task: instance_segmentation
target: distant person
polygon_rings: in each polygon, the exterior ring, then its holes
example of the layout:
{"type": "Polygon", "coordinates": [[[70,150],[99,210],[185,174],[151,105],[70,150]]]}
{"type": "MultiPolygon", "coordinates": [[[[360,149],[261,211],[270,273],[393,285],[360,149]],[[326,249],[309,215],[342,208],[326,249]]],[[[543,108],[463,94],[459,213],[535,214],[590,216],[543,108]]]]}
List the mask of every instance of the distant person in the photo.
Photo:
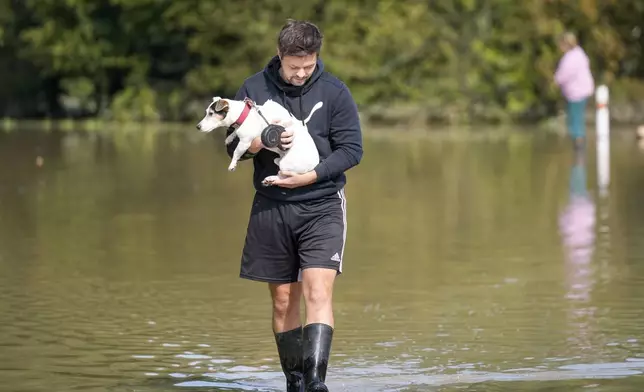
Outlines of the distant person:
{"type": "Polygon", "coordinates": [[[567,127],[570,136],[577,147],[581,147],[585,141],[586,131],[586,123],[585,118],[587,99],[594,93],[594,82],[590,67],[590,62],[588,57],[584,51],[578,44],[576,36],[573,33],[567,32],[560,37],[558,43],[560,50],[564,53],[559,63],[554,76],[554,80],[561,89],[563,95],[567,101],[567,108],[566,112],[567,120],[567,127]]]}

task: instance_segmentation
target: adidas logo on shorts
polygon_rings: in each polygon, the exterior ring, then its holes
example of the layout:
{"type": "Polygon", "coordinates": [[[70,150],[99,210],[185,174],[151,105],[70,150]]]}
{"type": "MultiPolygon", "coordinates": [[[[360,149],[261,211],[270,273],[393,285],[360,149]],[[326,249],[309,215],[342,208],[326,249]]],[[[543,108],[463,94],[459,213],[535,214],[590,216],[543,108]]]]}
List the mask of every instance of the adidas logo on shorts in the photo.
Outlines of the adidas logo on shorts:
{"type": "Polygon", "coordinates": [[[340,262],[341,261],[340,257],[338,253],[335,253],[331,258],[332,261],[340,262]]]}

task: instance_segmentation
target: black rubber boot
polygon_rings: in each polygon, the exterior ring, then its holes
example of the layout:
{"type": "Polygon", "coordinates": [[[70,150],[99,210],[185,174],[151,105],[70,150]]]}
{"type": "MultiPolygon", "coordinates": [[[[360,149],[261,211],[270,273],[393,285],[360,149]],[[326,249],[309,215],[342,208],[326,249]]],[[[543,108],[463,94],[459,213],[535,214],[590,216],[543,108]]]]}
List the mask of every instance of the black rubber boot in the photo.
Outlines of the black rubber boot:
{"type": "Polygon", "coordinates": [[[304,392],[303,374],[302,367],[303,362],[302,357],[302,326],[295,329],[275,334],[275,338],[282,369],[286,377],[287,383],[286,392],[304,392]]]}
{"type": "Polygon", "coordinates": [[[319,323],[314,323],[308,325],[303,328],[304,382],[306,387],[305,392],[328,392],[328,388],[324,385],[328,365],[333,333],[333,328],[327,324],[319,323]]]}

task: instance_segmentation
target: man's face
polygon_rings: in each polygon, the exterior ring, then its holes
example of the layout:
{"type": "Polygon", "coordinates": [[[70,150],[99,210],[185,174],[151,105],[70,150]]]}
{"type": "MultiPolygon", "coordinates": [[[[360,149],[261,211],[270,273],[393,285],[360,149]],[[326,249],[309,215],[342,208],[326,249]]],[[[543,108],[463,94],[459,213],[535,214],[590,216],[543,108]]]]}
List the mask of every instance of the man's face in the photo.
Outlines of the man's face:
{"type": "Polygon", "coordinates": [[[280,56],[282,77],[289,83],[295,86],[303,86],[315,70],[317,58],[317,53],[312,54],[303,56],[280,56]]]}

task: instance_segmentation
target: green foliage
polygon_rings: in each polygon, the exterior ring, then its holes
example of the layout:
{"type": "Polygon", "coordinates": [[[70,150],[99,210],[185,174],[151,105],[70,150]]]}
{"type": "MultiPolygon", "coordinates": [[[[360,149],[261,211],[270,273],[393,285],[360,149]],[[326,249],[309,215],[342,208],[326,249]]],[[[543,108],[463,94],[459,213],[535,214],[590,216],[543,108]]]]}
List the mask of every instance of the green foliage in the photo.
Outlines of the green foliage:
{"type": "Polygon", "coordinates": [[[325,37],[322,55],[328,69],[348,84],[363,112],[381,112],[392,107],[411,109],[420,120],[460,121],[536,119],[553,113],[560,95],[551,78],[560,56],[555,37],[568,28],[576,33],[591,59],[596,82],[610,84],[619,78],[644,79],[644,35],[641,23],[644,18],[644,2],[635,0],[525,0],[457,0],[439,1],[397,0],[312,0],[308,3],[294,0],[249,0],[227,1],[199,0],[0,0],[0,81],[6,90],[0,93],[0,116],[85,116],[144,121],[196,119],[212,95],[232,96],[245,78],[261,70],[276,50],[276,35],[287,18],[309,19],[321,26],[325,37]]]}
{"type": "Polygon", "coordinates": [[[158,121],[161,117],[157,110],[156,98],[156,92],[148,86],[144,86],[139,88],[128,87],[121,91],[115,96],[112,107],[114,113],[113,116],[115,120],[128,122],[135,121],[158,121]]]}

